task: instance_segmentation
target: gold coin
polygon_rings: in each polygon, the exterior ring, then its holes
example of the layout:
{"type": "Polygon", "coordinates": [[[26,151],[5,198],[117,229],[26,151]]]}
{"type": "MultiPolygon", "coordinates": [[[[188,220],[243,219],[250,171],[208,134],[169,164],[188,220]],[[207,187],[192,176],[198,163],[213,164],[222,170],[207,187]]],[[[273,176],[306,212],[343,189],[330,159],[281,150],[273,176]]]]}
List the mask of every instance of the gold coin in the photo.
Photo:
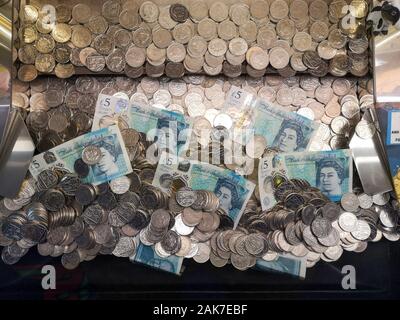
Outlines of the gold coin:
{"type": "Polygon", "coordinates": [[[39,54],[36,58],[35,65],[36,69],[40,72],[47,73],[51,73],[54,69],[55,65],[55,61],[54,57],[50,54],[39,54]]]}
{"type": "Polygon", "coordinates": [[[72,30],[70,26],[66,24],[62,23],[59,23],[58,25],[57,23],[52,32],[52,37],[53,35],[54,40],[60,43],[64,43],[68,42],[71,38],[72,30]]]}
{"type": "Polygon", "coordinates": [[[92,17],[87,25],[91,32],[95,34],[101,34],[106,33],[107,29],[108,29],[109,25],[106,19],[102,16],[96,16],[92,17]]]}
{"type": "Polygon", "coordinates": [[[68,78],[72,77],[75,73],[75,69],[73,65],[69,63],[65,64],[60,64],[59,62],[55,68],[55,75],[59,78],[65,79],[68,78]]]}
{"type": "Polygon", "coordinates": [[[92,34],[88,28],[78,25],[74,26],[72,34],[71,41],[75,46],[75,47],[82,48],[88,47],[91,44],[92,40],[92,34]]]}
{"type": "Polygon", "coordinates": [[[55,42],[51,35],[45,34],[41,34],[36,41],[36,49],[41,53],[49,53],[53,50],[55,46],[55,42]]]}
{"type": "Polygon", "coordinates": [[[350,5],[352,8],[353,6],[354,13],[356,18],[362,18],[366,16],[368,12],[368,5],[365,1],[361,0],[353,0],[350,5]]]}
{"type": "Polygon", "coordinates": [[[71,12],[71,8],[66,5],[58,5],[56,8],[56,14],[57,22],[62,23],[66,23],[70,21],[72,13],[71,12]]]}
{"type": "Polygon", "coordinates": [[[82,65],[86,65],[86,60],[88,56],[94,53],[98,53],[97,52],[94,48],[90,47],[85,47],[87,48],[82,49],[79,54],[79,59],[82,65]]]}
{"type": "Polygon", "coordinates": [[[44,17],[39,17],[35,24],[36,28],[37,28],[38,32],[45,34],[51,33],[54,28],[55,24],[51,22],[48,16],[42,16],[44,17]]]}
{"type": "Polygon", "coordinates": [[[348,4],[343,0],[334,0],[329,6],[329,14],[336,19],[339,19],[345,16],[346,14],[346,10],[343,10],[343,6],[344,7],[348,4]]]}
{"type": "MultiPolygon", "coordinates": [[[[362,28],[363,20],[364,19],[355,19],[355,23],[346,23],[346,22],[342,20],[340,24],[339,22],[340,30],[343,34],[350,36],[348,37],[353,37],[358,31],[361,26],[362,28]]],[[[346,16],[345,18],[342,19],[346,19],[346,16]]]]}
{"type": "Polygon", "coordinates": [[[25,5],[20,12],[20,18],[23,23],[31,24],[36,22],[37,18],[38,20],[39,13],[37,8],[31,5],[25,5]]]}
{"type": "Polygon", "coordinates": [[[80,4],[75,5],[72,10],[72,16],[75,21],[82,24],[88,23],[91,17],[92,13],[92,11],[88,5],[82,3],[78,3],[80,4]]]}
{"type": "Polygon", "coordinates": [[[23,65],[19,68],[18,72],[18,76],[17,74],[19,80],[25,82],[30,82],[37,78],[38,74],[37,70],[34,65],[23,65]]]}
{"type": "Polygon", "coordinates": [[[34,62],[38,53],[38,52],[34,45],[28,44],[24,45],[18,50],[18,57],[20,61],[24,64],[34,64],[34,62]]]}
{"type": "Polygon", "coordinates": [[[27,44],[32,43],[37,39],[37,32],[36,28],[32,25],[24,25],[20,30],[20,40],[27,44]]]}

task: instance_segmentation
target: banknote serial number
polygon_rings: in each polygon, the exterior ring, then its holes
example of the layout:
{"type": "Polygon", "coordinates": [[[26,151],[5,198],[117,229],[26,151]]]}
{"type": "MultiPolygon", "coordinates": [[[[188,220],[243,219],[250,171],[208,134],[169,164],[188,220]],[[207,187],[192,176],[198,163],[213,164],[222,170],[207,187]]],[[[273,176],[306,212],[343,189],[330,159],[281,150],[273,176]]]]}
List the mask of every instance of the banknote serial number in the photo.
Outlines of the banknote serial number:
{"type": "Polygon", "coordinates": [[[199,304],[195,307],[177,306],[169,306],[163,305],[154,307],[153,312],[154,315],[171,315],[180,316],[181,319],[191,314],[195,314],[200,316],[219,315],[245,315],[248,310],[248,305],[229,304],[225,305],[219,304],[207,304],[203,305],[199,304]]]}

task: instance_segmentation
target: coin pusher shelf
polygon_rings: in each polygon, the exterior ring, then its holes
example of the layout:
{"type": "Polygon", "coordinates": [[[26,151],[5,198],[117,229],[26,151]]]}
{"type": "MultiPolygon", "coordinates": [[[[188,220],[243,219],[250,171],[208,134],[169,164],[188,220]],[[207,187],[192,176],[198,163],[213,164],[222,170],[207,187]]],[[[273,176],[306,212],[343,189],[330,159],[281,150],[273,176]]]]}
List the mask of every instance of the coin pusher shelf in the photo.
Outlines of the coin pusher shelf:
{"type": "MultiPolygon", "coordinates": [[[[101,11],[102,5],[108,0],[68,0],[67,2],[71,8],[77,4],[83,3],[89,6],[92,11],[92,16],[101,15],[101,11]]],[[[74,75],[106,76],[119,75],[127,75],[123,72],[117,73],[111,71],[106,68],[99,72],[94,72],[83,66],[74,66],[75,71],[74,75]]],[[[66,1],[62,0],[14,0],[17,9],[25,5],[36,3],[40,5],[49,4],[55,7],[58,5],[67,3],[66,1]]],[[[180,4],[187,5],[191,4],[194,0],[150,0],[159,6],[165,6],[175,4],[180,4]]],[[[250,5],[251,0],[221,0],[220,2],[224,3],[228,6],[239,3],[250,5]]],[[[266,69],[264,76],[273,75],[278,75],[279,71],[269,65],[266,69]]],[[[55,76],[55,72],[53,71],[50,73],[46,73],[38,72],[38,76],[55,76]]],[[[248,74],[246,70],[246,64],[242,64],[241,76],[245,76],[248,74]]],[[[185,71],[185,75],[204,75],[208,76],[205,72],[197,73],[193,73],[185,71]]],[[[206,3],[210,7],[215,1],[211,0],[199,0],[206,3]]],[[[301,72],[297,71],[296,75],[300,76],[303,75],[309,76],[310,74],[306,72],[301,72]]],[[[147,0],[133,0],[139,6],[147,0]]],[[[324,0],[329,4],[335,0],[324,0]]],[[[146,76],[145,70],[142,75],[137,78],[146,76]]],[[[350,72],[346,76],[355,77],[350,72]]],[[[344,0],[346,2],[350,4],[351,0],[344,0]]],[[[369,3],[373,0],[365,0],[369,3]]],[[[306,0],[307,3],[310,3],[310,0],[306,0]]],[[[370,71],[367,75],[371,75],[370,71]]],[[[220,75],[223,75],[221,70],[220,75]]],[[[165,76],[164,72],[163,76],[165,76]]]]}

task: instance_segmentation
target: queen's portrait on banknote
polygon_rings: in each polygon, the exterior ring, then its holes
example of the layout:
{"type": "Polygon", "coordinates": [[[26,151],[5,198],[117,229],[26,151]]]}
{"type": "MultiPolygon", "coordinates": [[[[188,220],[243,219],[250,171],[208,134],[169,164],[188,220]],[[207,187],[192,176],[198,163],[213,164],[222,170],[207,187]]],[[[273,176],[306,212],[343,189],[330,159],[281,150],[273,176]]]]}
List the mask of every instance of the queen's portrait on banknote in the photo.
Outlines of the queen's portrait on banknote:
{"type": "Polygon", "coordinates": [[[160,186],[165,189],[170,189],[171,186],[173,181],[173,176],[171,174],[167,173],[163,174],[162,174],[159,179],[160,186]]]}
{"type": "Polygon", "coordinates": [[[217,183],[215,189],[215,193],[219,199],[220,203],[220,208],[224,209],[224,211],[228,214],[231,212],[237,212],[234,210],[240,210],[242,205],[241,204],[239,196],[235,185],[224,179],[220,178],[217,183]]]}
{"type": "Polygon", "coordinates": [[[302,146],[302,141],[303,143],[304,138],[301,126],[295,122],[288,120],[283,121],[279,130],[275,138],[273,143],[273,147],[277,147],[280,151],[284,152],[288,152],[299,151],[304,150],[304,146],[302,146]]]}
{"type": "Polygon", "coordinates": [[[317,187],[326,195],[329,197],[341,196],[343,192],[342,184],[344,180],[345,176],[344,163],[344,159],[338,158],[336,159],[323,159],[316,163],[316,169],[317,175],[316,179],[317,183],[317,187]]]}
{"type": "Polygon", "coordinates": [[[96,145],[100,149],[102,156],[99,162],[91,167],[93,172],[93,175],[97,177],[104,177],[104,178],[113,176],[118,173],[119,169],[117,165],[119,158],[123,157],[121,146],[113,144],[113,137],[105,137],[104,140],[98,142],[96,145]]]}

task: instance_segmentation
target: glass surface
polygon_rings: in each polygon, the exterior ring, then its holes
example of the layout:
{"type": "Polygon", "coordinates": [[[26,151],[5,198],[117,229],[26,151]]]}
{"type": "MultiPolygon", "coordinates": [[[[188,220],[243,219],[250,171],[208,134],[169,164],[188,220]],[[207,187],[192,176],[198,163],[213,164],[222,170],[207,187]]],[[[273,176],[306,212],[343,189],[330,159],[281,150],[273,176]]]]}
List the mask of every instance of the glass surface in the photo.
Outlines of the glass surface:
{"type": "Polygon", "coordinates": [[[76,269],[72,271],[65,270],[61,265],[60,258],[40,257],[33,248],[16,266],[0,265],[0,298],[63,299],[92,299],[109,298],[118,299],[122,298],[149,299],[179,298],[188,299],[194,298],[215,299],[222,298],[299,299],[312,298],[316,299],[343,298],[349,299],[356,298],[383,299],[399,297],[400,277],[398,272],[400,265],[400,250],[397,244],[383,240],[378,243],[370,243],[366,251],[359,254],[345,251],[339,261],[332,263],[320,262],[313,268],[307,270],[306,279],[302,280],[283,274],[253,270],[239,271],[230,266],[219,269],[214,267],[209,263],[199,264],[191,260],[184,260],[185,271],[181,277],[162,272],[137,264],[130,263],[128,259],[117,258],[110,256],[98,256],[95,260],[83,263],[76,269]],[[41,286],[42,277],[41,268],[45,265],[53,265],[56,269],[56,290],[43,290],[41,286]],[[343,277],[342,268],[347,265],[354,266],[356,273],[356,290],[344,290],[341,285],[343,277]]]}

